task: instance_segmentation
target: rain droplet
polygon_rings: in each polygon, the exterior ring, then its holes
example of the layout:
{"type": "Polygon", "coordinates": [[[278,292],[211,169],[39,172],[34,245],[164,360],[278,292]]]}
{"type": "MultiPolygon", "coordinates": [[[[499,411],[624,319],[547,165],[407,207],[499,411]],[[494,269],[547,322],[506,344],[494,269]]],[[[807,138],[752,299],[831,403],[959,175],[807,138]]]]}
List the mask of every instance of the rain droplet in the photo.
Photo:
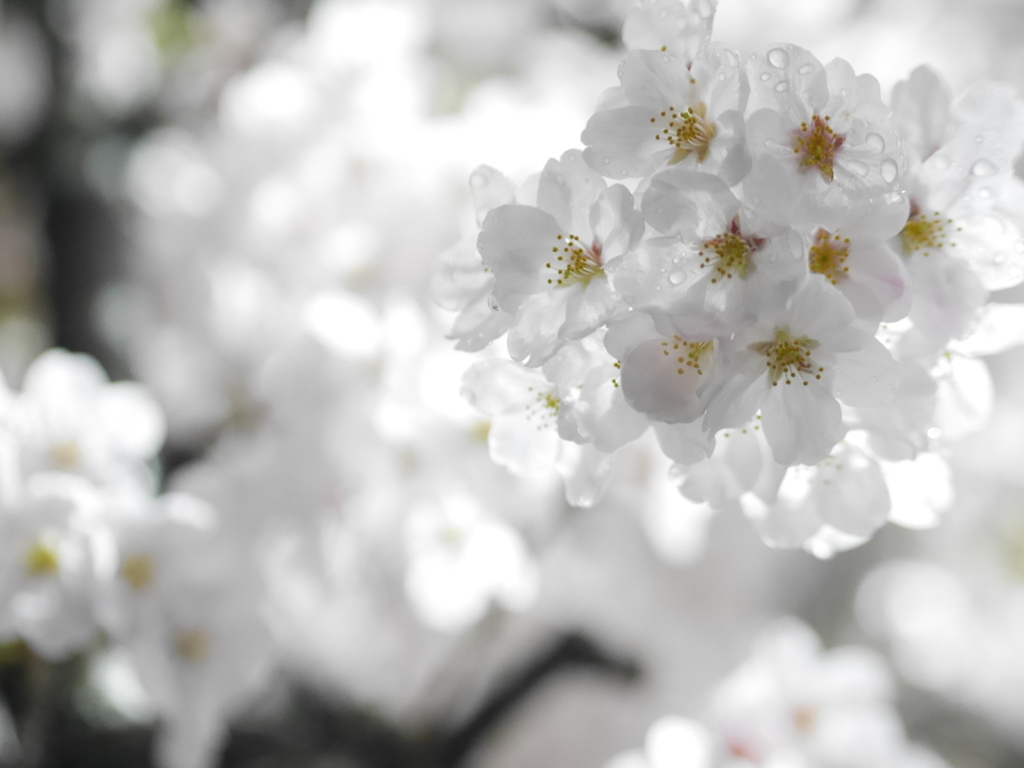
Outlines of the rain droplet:
{"type": "Polygon", "coordinates": [[[683,283],[686,277],[685,271],[681,270],[677,270],[670,273],[669,278],[668,277],[670,283],[677,286],[683,283]]]}
{"type": "Polygon", "coordinates": [[[487,304],[490,309],[495,312],[500,311],[500,307],[496,299],[492,294],[487,297],[487,304]]]}
{"type": "Polygon", "coordinates": [[[972,165],[971,170],[972,175],[980,177],[990,176],[997,171],[996,166],[990,161],[984,158],[977,161],[972,165]]]}
{"type": "Polygon", "coordinates": [[[768,60],[773,66],[779,69],[785,69],[789,64],[789,54],[784,50],[780,48],[775,48],[768,52],[768,60]]]}
{"type": "Polygon", "coordinates": [[[787,81],[783,81],[778,83],[775,87],[776,92],[783,92],[788,91],[789,85],[787,81]]]}
{"type": "Polygon", "coordinates": [[[892,183],[897,178],[898,172],[898,167],[896,162],[891,158],[884,158],[880,166],[880,170],[883,180],[887,183],[892,183]]]}
{"type": "Polygon", "coordinates": [[[866,144],[873,149],[880,152],[885,150],[885,142],[883,137],[876,133],[869,133],[865,140],[866,144]]]}
{"type": "Polygon", "coordinates": [[[607,157],[603,159],[603,164],[606,165],[610,164],[610,158],[607,158],[607,157]]]}
{"type": "Polygon", "coordinates": [[[936,154],[931,161],[937,170],[947,170],[950,166],[950,160],[945,156],[936,154]]]}
{"type": "Polygon", "coordinates": [[[867,165],[857,160],[849,160],[846,164],[849,169],[859,176],[864,177],[868,176],[869,169],[867,165]]]}
{"type": "Polygon", "coordinates": [[[984,141],[984,136],[979,134],[975,137],[974,142],[974,143],[978,144],[982,144],[984,141]]]}
{"type": "Polygon", "coordinates": [[[767,81],[771,79],[771,77],[770,73],[766,72],[762,73],[760,77],[762,81],[767,81]]]}
{"type": "Polygon", "coordinates": [[[992,196],[992,191],[988,188],[983,188],[978,191],[978,196],[983,199],[990,199],[992,196]]]}
{"type": "Polygon", "coordinates": [[[814,71],[815,68],[813,64],[807,63],[800,67],[798,71],[800,75],[807,75],[814,71]]]}

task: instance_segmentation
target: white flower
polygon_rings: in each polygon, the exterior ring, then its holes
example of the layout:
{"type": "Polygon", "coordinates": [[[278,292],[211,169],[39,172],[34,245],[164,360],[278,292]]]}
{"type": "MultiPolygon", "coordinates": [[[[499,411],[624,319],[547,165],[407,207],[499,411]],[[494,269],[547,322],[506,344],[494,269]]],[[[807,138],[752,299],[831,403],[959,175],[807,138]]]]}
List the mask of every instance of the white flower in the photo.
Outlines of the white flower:
{"type": "Polygon", "coordinates": [[[137,492],[148,490],[147,461],[153,458],[162,445],[166,429],[163,414],[145,388],[133,382],[110,383],[100,365],[91,357],[52,348],[39,357],[29,368],[11,414],[11,424],[21,446],[23,471],[29,474],[38,471],[60,471],[83,475],[98,483],[137,492]]]}
{"type": "Polygon", "coordinates": [[[723,740],[730,755],[757,764],[829,765],[871,766],[903,751],[907,744],[897,715],[892,705],[893,684],[881,658],[867,648],[849,647],[823,652],[818,638],[810,628],[795,619],[785,619],[763,631],[756,642],[752,656],[722,682],[712,698],[706,721],[723,740]]]}
{"type": "Polygon", "coordinates": [[[777,467],[774,474],[778,479],[773,487],[758,489],[758,494],[748,494],[740,498],[744,511],[753,521],[764,541],[774,547],[802,547],[821,559],[831,557],[835,552],[860,545],[888,520],[890,508],[890,497],[885,478],[878,463],[854,446],[840,444],[829,457],[813,466],[777,467]]]}
{"type": "Polygon", "coordinates": [[[871,322],[898,320],[906,316],[911,308],[910,280],[903,262],[885,241],[902,231],[907,220],[909,207],[906,197],[896,195],[852,204],[833,229],[819,228],[809,240],[808,257],[810,271],[838,288],[851,304],[858,318],[871,322]]]}
{"type": "MultiPolygon", "coordinates": [[[[467,371],[463,381],[463,394],[472,405],[491,418],[488,443],[492,459],[516,475],[533,476],[547,474],[554,468],[565,480],[567,501],[578,506],[590,506],[600,498],[610,478],[613,455],[599,450],[590,444],[578,445],[574,441],[584,442],[572,413],[576,383],[562,387],[549,381],[542,372],[504,360],[488,360],[476,364],[467,371]]],[[[563,361],[556,358],[545,367],[551,370],[563,361]]]]}
{"type": "Polygon", "coordinates": [[[96,634],[93,605],[96,576],[96,559],[93,540],[97,499],[93,489],[83,480],[55,473],[40,473],[33,477],[16,500],[9,500],[0,511],[0,631],[9,638],[22,637],[39,655],[51,660],[61,660],[84,648],[96,634]]]}
{"type": "Polygon", "coordinates": [[[634,312],[631,316],[611,326],[605,340],[610,349],[621,362],[621,389],[626,402],[633,408],[655,421],[670,423],[688,423],[700,419],[704,414],[708,398],[714,387],[717,361],[716,342],[713,338],[684,338],[678,335],[665,336],[658,332],[649,316],[634,312]]]}
{"type": "Polygon", "coordinates": [[[560,161],[550,160],[540,177],[536,207],[524,205],[501,205],[487,214],[477,244],[484,263],[494,274],[494,296],[500,309],[516,316],[508,337],[509,353],[517,360],[533,366],[544,364],[567,340],[583,338],[597,329],[621,307],[621,301],[611,290],[606,271],[638,244],[645,225],[629,191],[620,185],[606,188],[604,180],[585,166],[579,151],[568,151],[560,161]]]}
{"type": "Polygon", "coordinates": [[[750,168],[742,116],[746,106],[748,84],[737,53],[719,44],[705,46],[691,62],[660,51],[633,51],[621,64],[619,70],[621,89],[609,99],[613,106],[598,112],[590,119],[581,137],[586,147],[584,157],[591,168],[610,178],[644,177],[668,164],[720,174],[730,185],[739,182],[750,168]]]}
{"type": "Polygon", "coordinates": [[[258,576],[240,566],[227,578],[181,579],[174,590],[161,590],[147,619],[125,645],[162,722],[156,742],[157,763],[164,768],[208,768],[216,764],[219,749],[226,734],[226,721],[246,702],[265,678],[271,658],[270,636],[260,614],[258,576]]]}
{"type": "Polygon", "coordinates": [[[406,592],[417,613],[426,624],[441,631],[452,632],[463,630],[483,617],[493,601],[507,610],[520,611],[530,606],[537,592],[539,573],[522,539],[511,526],[485,513],[474,498],[461,494],[451,494],[435,504],[424,504],[412,509],[406,523],[406,547],[409,559],[405,582],[406,592]]]}
{"type": "Polygon", "coordinates": [[[793,225],[835,227],[835,219],[852,200],[893,190],[906,165],[897,133],[892,129],[887,110],[881,100],[878,81],[868,75],[856,76],[848,63],[837,58],[824,67],[811,53],[794,45],[786,45],[772,48],[766,56],[754,55],[749,66],[751,115],[747,123],[749,142],[754,159],[754,169],[745,186],[746,192],[772,216],[793,225]]]}
{"type": "MultiPolygon", "coordinates": [[[[801,237],[790,228],[764,219],[756,209],[742,203],[719,177],[688,171],[680,168],[661,172],[654,177],[643,199],[642,210],[647,221],[659,232],[679,236],[682,245],[672,253],[671,263],[664,263],[668,254],[661,256],[663,277],[649,290],[662,294],[651,308],[668,314],[674,326],[683,333],[705,327],[714,332],[727,334],[752,322],[771,306],[776,305],[792,292],[808,272],[801,237]]],[[[645,308],[639,296],[634,299],[634,307],[645,308]]],[[[627,260],[623,273],[633,266],[634,260],[627,260]]]]}
{"type": "Polygon", "coordinates": [[[842,418],[837,398],[850,405],[868,407],[884,404],[894,396],[899,371],[890,354],[872,335],[854,325],[853,309],[834,287],[822,281],[809,281],[783,306],[759,322],[757,326],[737,336],[727,352],[728,370],[709,404],[705,426],[713,430],[745,423],[760,409],[765,436],[778,463],[817,463],[825,458],[842,435],[842,418]]]}

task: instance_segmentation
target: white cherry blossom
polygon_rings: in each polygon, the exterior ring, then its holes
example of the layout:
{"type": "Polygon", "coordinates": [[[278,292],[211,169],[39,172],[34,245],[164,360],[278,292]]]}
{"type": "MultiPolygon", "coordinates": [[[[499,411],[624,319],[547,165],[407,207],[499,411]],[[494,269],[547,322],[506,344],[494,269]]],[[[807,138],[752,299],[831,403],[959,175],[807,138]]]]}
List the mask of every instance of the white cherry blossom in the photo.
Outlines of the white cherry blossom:
{"type": "Polygon", "coordinates": [[[782,308],[760,321],[758,325],[738,335],[727,350],[728,372],[709,403],[705,426],[714,430],[744,424],[760,407],[765,435],[777,462],[786,464],[795,462],[813,464],[825,458],[843,434],[842,417],[837,397],[849,405],[870,407],[882,405],[894,396],[899,371],[889,352],[870,334],[855,325],[852,307],[832,285],[811,280],[782,308]]]}

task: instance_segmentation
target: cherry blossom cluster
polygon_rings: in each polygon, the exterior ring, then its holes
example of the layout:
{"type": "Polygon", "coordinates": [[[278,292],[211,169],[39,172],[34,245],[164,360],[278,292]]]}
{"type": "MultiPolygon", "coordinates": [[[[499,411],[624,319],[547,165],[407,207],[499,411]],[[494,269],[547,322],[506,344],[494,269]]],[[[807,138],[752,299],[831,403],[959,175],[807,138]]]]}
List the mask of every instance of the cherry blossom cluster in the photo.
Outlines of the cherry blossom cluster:
{"type": "Polygon", "coordinates": [[[154,711],[165,724],[157,746],[160,764],[174,766],[204,765],[223,737],[226,717],[265,672],[269,658],[269,635],[258,611],[259,582],[253,575],[241,542],[225,537],[214,510],[200,499],[180,493],[157,497],[155,458],[165,439],[164,414],[143,386],[133,382],[112,383],[93,358],[55,349],[45,352],[28,369],[20,392],[11,392],[0,379],[0,547],[0,640],[23,644],[43,660],[59,661],[109,645],[104,653],[121,653],[130,658],[154,711]]]}
{"type": "Polygon", "coordinates": [[[893,702],[896,687],[880,655],[865,647],[849,646],[823,651],[816,633],[797,619],[783,619],[764,630],[755,642],[751,656],[717,685],[700,719],[668,715],[651,724],[643,748],[620,753],[607,763],[605,768],[668,768],[683,765],[693,768],[743,768],[756,765],[939,768],[948,765],[940,757],[908,740],[893,702]]]}
{"type": "Polygon", "coordinates": [[[503,335],[511,361],[496,355],[475,365],[463,380],[465,397],[491,418],[490,448],[494,460],[521,475],[538,464],[561,472],[570,504],[591,505],[601,496],[618,450],[650,430],[673,465],[671,476],[685,498],[716,510],[742,508],[769,545],[805,548],[822,557],[863,542],[888,519],[917,528],[934,525],[952,495],[944,448],[985,423],[992,383],[979,358],[1021,342],[1022,306],[991,302],[989,293],[1024,282],[1023,187],[1012,165],[1024,142],[1024,105],[1007,86],[981,82],[953,103],[937,74],[920,67],[883,102],[878,81],[838,58],[826,64],[796,45],[775,45],[748,58],[711,38],[714,0],[639,0],[624,22],[623,37],[630,50],[618,68],[619,85],[607,91],[582,133],[583,150],[570,149],[518,188],[492,167],[480,167],[470,179],[480,233],[443,256],[437,278],[439,300],[456,314],[451,334],[460,349],[478,351],[503,335]]]}

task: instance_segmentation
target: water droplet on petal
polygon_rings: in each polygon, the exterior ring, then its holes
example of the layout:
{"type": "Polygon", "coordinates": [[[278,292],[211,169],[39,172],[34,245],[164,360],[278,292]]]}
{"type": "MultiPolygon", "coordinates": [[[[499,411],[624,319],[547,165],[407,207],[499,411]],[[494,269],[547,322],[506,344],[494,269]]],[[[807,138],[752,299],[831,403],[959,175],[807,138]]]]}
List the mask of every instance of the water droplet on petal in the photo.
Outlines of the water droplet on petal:
{"type": "Polygon", "coordinates": [[[789,54],[784,50],[780,48],[775,48],[768,52],[768,60],[773,66],[779,69],[785,69],[789,64],[789,54]]]}
{"type": "Polygon", "coordinates": [[[876,133],[869,133],[866,138],[865,141],[868,146],[877,151],[884,151],[885,147],[885,142],[883,137],[876,133]]]}
{"type": "Polygon", "coordinates": [[[610,164],[610,158],[607,158],[607,157],[603,159],[603,164],[606,165],[610,164]]]}
{"type": "Polygon", "coordinates": [[[786,92],[789,88],[789,82],[783,81],[778,83],[775,87],[776,92],[786,92]]]}
{"type": "Polygon", "coordinates": [[[670,273],[669,278],[669,282],[675,285],[680,285],[685,281],[686,275],[685,271],[681,270],[677,270],[670,273]]]}
{"type": "Polygon", "coordinates": [[[765,72],[760,75],[760,79],[763,81],[767,81],[771,79],[771,77],[770,73],[765,72]]]}
{"type": "Polygon", "coordinates": [[[814,71],[815,68],[813,64],[807,63],[800,67],[798,71],[800,75],[807,75],[814,71]]]}
{"type": "Polygon", "coordinates": [[[992,196],[992,191],[988,188],[983,188],[978,191],[978,196],[983,199],[990,199],[992,196]]]}
{"type": "Polygon", "coordinates": [[[978,144],[982,144],[984,141],[984,136],[979,134],[975,137],[974,142],[974,143],[978,144]]]}
{"type": "Polygon", "coordinates": [[[500,311],[500,307],[496,299],[492,294],[487,297],[487,304],[490,309],[495,312],[500,311]]]}
{"type": "Polygon", "coordinates": [[[880,166],[880,171],[883,179],[886,183],[890,183],[894,182],[898,174],[898,164],[891,158],[884,158],[880,166]]]}
{"type": "Polygon", "coordinates": [[[971,170],[972,175],[980,177],[990,176],[996,172],[997,170],[996,166],[990,161],[984,158],[977,161],[972,165],[971,170]]]}
{"type": "Polygon", "coordinates": [[[1018,240],[1014,247],[1015,251],[1018,253],[1024,253],[1024,240],[1018,240]]]}

